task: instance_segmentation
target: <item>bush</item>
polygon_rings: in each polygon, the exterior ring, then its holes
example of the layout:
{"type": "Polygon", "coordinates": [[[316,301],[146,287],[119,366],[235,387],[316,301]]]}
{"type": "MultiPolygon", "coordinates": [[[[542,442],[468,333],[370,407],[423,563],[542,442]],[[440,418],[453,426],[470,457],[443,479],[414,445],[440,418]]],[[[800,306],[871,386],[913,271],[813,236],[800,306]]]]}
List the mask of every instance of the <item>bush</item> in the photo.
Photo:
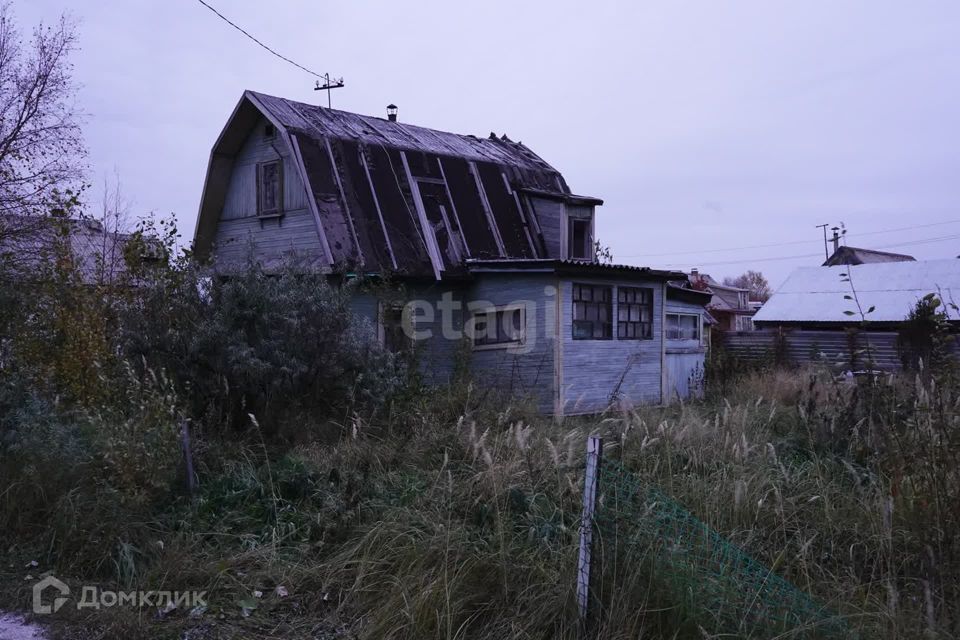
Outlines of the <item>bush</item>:
{"type": "Polygon", "coordinates": [[[350,311],[351,284],[335,289],[325,276],[299,272],[292,265],[278,274],[269,274],[253,264],[228,276],[187,266],[146,283],[134,303],[125,309],[121,323],[123,351],[132,362],[142,361],[155,371],[166,371],[187,403],[190,416],[209,427],[245,428],[251,424],[248,415],[253,414],[267,433],[278,433],[282,424],[290,427],[287,431],[307,430],[333,419],[344,423],[351,413],[375,408],[404,384],[404,363],[380,347],[371,324],[359,322],[350,311]]]}

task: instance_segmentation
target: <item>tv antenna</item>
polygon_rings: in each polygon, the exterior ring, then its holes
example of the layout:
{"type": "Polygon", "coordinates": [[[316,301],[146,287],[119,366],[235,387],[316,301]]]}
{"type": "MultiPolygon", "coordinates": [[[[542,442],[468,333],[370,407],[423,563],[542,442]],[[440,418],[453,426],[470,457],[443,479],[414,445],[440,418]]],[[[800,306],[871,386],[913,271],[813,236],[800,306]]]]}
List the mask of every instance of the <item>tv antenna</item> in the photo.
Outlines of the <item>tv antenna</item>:
{"type": "Polygon", "coordinates": [[[345,87],[343,78],[335,79],[331,81],[329,73],[325,73],[323,77],[325,81],[323,85],[320,84],[319,79],[316,83],[314,90],[319,91],[326,90],[328,95],[328,108],[331,108],[331,90],[333,89],[345,87]]]}
{"type": "Polygon", "coordinates": [[[829,225],[829,223],[824,223],[826,224],[816,225],[817,228],[822,228],[823,230],[824,249],[825,253],[825,259],[829,259],[828,243],[827,234],[827,228],[829,225]]]}

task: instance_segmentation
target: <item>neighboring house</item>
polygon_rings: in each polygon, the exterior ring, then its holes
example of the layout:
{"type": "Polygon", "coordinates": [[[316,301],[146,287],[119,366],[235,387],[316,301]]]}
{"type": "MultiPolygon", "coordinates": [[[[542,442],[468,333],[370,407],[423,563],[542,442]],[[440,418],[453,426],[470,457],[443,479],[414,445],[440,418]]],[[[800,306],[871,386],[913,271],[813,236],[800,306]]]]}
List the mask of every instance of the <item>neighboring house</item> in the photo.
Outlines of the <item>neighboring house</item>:
{"type": "MultiPolygon", "coordinates": [[[[225,269],[244,263],[250,255],[269,269],[291,259],[339,279],[360,276],[402,285],[402,290],[361,293],[354,298],[354,312],[373,323],[386,346],[401,350],[411,338],[423,371],[437,383],[449,379],[466,349],[469,371],[488,384],[533,399],[541,410],[560,415],[601,411],[611,405],[666,401],[675,395],[667,376],[668,281],[685,278],[678,272],[597,263],[594,248],[594,211],[600,199],[573,194],[560,173],[524,145],[505,136],[484,138],[436,131],[395,121],[349,113],[245,91],[212,150],[194,240],[195,254],[225,269]]],[[[691,344],[702,340],[702,306],[685,303],[697,326],[676,335],[691,344]]]]}
{"type": "Polygon", "coordinates": [[[856,327],[887,331],[898,328],[925,295],[935,293],[945,301],[944,309],[953,321],[960,322],[960,314],[949,305],[960,300],[960,259],[923,261],[891,262],[823,267],[805,267],[796,269],[754,316],[754,322],[759,328],[824,329],[837,330],[856,327]],[[862,325],[865,318],[869,324],[862,325]]]}
{"type": "Polygon", "coordinates": [[[692,285],[696,289],[708,292],[713,295],[707,307],[710,314],[716,321],[715,329],[721,331],[749,331],[753,329],[752,317],[756,310],[749,300],[749,290],[723,284],[717,281],[707,274],[700,273],[697,269],[693,269],[689,275],[689,279],[692,285]]]}
{"type": "MultiPolygon", "coordinates": [[[[128,246],[133,234],[106,230],[100,221],[86,218],[62,218],[47,216],[1,215],[0,220],[0,270],[21,280],[30,281],[43,276],[46,269],[52,266],[52,261],[65,254],[71,258],[77,275],[83,284],[106,284],[114,282],[128,271],[128,246]]],[[[140,258],[150,260],[157,257],[158,245],[148,242],[141,247],[144,251],[140,258]]]]}
{"type": "Polygon", "coordinates": [[[800,268],[794,271],[753,317],[759,331],[731,339],[724,347],[739,357],[748,359],[765,353],[770,358],[775,352],[785,361],[800,365],[815,361],[843,371],[896,370],[902,365],[900,332],[911,311],[924,296],[932,293],[942,297],[945,304],[941,307],[955,327],[960,328],[960,314],[953,305],[960,295],[960,259],[889,262],[800,268]]]}
{"type": "Polygon", "coordinates": [[[856,265],[878,263],[903,262],[915,261],[914,257],[907,255],[873,250],[847,246],[838,246],[833,253],[821,266],[856,265]]]}

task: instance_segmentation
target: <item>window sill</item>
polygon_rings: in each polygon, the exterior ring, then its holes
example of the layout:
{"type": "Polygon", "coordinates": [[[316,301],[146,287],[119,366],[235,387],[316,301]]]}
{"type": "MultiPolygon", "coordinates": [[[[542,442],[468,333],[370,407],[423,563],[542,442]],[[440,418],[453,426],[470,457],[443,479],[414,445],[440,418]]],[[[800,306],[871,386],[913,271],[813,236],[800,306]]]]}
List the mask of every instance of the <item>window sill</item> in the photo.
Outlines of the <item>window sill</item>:
{"type": "Polygon", "coordinates": [[[284,212],[272,212],[270,213],[266,213],[258,214],[257,217],[258,219],[263,220],[278,219],[284,217],[284,212]]]}
{"type": "Polygon", "coordinates": [[[524,341],[517,341],[515,342],[479,345],[473,345],[471,350],[476,351],[505,350],[518,348],[524,346],[524,341]]]}

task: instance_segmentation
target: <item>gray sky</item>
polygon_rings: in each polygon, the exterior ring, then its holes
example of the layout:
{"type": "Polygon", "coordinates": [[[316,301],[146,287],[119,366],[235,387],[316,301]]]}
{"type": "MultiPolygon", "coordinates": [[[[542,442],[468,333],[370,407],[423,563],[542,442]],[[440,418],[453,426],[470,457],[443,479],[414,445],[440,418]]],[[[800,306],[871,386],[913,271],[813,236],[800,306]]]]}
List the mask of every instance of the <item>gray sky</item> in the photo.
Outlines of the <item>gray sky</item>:
{"type": "MultiPolygon", "coordinates": [[[[851,245],[902,251],[922,259],[957,256],[960,245],[960,2],[865,2],[681,2],[451,1],[366,2],[208,0],[213,6],[279,52],[309,68],[345,78],[347,87],[334,92],[334,107],[378,116],[394,101],[402,121],[460,133],[504,133],[525,143],[563,173],[574,192],[604,198],[597,224],[599,238],[622,263],[704,269],[717,277],[759,268],[777,285],[795,266],[819,264],[823,249],[818,223],[847,224],[851,245]],[[795,244],[731,251],[725,249],[776,243],[795,244]]],[[[244,88],[325,105],[326,95],[312,90],[315,79],[257,47],[195,0],[66,2],[62,0],[17,1],[14,7],[24,27],[68,9],[81,20],[81,49],[74,60],[88,122],[85,129],[94,181],[117,170],[136,212],[176,213],[185,240],[191,239],[209,150],[244,88]]]]}

